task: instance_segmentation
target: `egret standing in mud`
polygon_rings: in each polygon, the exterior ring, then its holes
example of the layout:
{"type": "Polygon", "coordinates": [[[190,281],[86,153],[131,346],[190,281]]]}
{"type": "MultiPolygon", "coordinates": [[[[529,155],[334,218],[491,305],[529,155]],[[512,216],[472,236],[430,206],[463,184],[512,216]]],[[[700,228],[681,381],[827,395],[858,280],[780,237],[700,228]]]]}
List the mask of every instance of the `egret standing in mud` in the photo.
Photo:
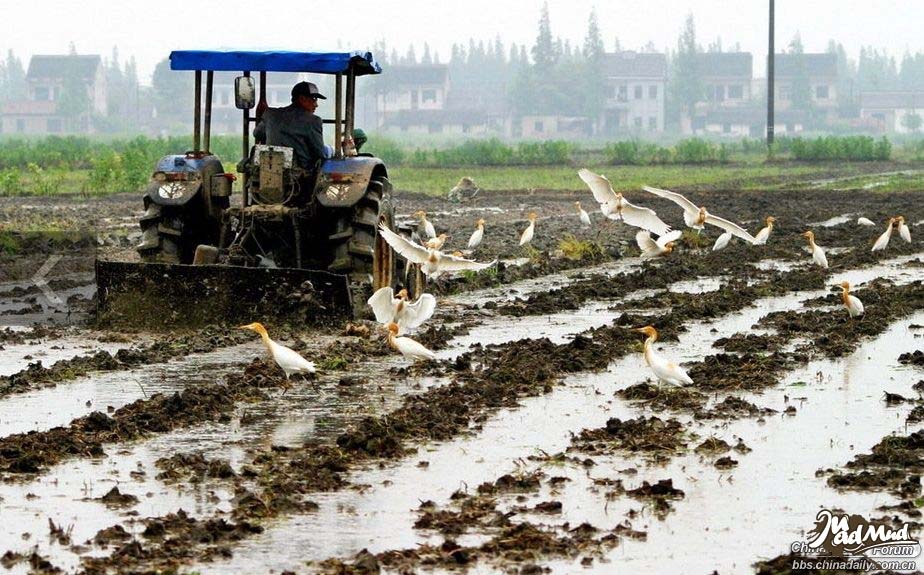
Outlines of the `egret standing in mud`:
{"type": "Polygon", "coordinates": [[[753,244],[756,239],[743,228],[723,218],[714,215],[708,212],[705,207],[698,207],[682,195],[676,192],[645,186],[644,190],[655,195],[672,201],[683,209],[684,220],[687,226],[700,232],[708,224],[718,227],[753,244]]]}
{"type": "Polygon", "coordinates": [[[534,212],[530,212],[528,216],[529,224],[523,231],[520,236],[519,245],[522,246],[526,245],[530,243],[534,236],[535,230],[535,223],[538,215],[534,212]]]}
{"type": "Polygon", "coordinates": [[[422,210],[419,210],[413,214],[419,218],[418,232],[421,236],[432,239],[438,236],[433,225],[426,217],[426,212],[422,210]]]}
{"type": "Polygon", "coordinates": [[[277,343],[270,338],[264,326],[260,322],[255,322],[247,325],[240,326],[240,329],[247,329],[260,334],[262,341],[267,348],[276,364],[284,370],[287,380],[294,374],[315,374],[315,364],[305,359],[295,351],[289,348],[277,343]]]}
{"type": "Polygon", "coordinates": [[[401,255],[407,259],[409,263],[420,264],[421,270],[428,278],[435,279],[445,272],[450,271],[460,271],[467,270],[478,271],[492,266],[495,262],[481,263],[454,255],[444,253],[435,248],[426,248],[393,232],[384,223],[379,225],[379,232],[390,246],[401,255]]]}
{"type": "Polygon", "coordinates": [[[681,386],[685,384],[693,384],[693,381],[683,368],[677,364],[662,357],[654,351],[653,346],[658,337],[658,331],[651,325],[634,330],[645,334],[647,337],[644,344],[644,356],[647,364],[654,374],[660,383],[666,383],[681,386]]]}
{"type": "Polygon", "coordinates": [[[576,201],[575,205],[581,222],[584,227],[590,227],[592,224],[589,215],[581,206],[580,201],[576,201]]]}
{"type": "Polygon", "coordinates": [[[640,230],[636,235],[636,241],[641,251],[641,257],[645,259],[668,255],[672,252],[675,242],[681,237],[682,233],[680,230],[675,230],[659,237],[656,241],[652,239],[650,233],[645,230],[640,230]]]}
{"type": "Polygon", "coordinates": [[[473,250],[482,242],[484,234],[484,228],[485,220],[480,218],[476,223],[476,230],[472,234],[468,241],[467,247],[471,250],[473,250]]]}
{"type": "Polygon", "coordinates": [[[772,216],[768,216],[765,221],[766,226],[759,231],[755,236],[754,245],[765,245],[773,229],[776,218],[772,216]]]}
{"type": "Polygon", "coordinates": [[[875,226],[875,223],[869,219],[865,217],[860,217],[856,220],[858,225],[869,226],[875,226]]]}
{"type": "Polygon", "coordinates": [[[851,318],[861,316],[864,314],[864,306],[860,299],[850,293],[850,287],[849,282],[844,281],[838,286],[842,288],[841,297],[844,306],[847,310],[851,318]]]}
{"type": "Polygon", "coordinates": [[[871,251],[879,251],[885,249],[889,243],[892,231],[896,218],[892,217],[887,222],[887,228],[879,237],[874,244],[871,251]]]}
{"type": "Polygon", "coordinates": [[[824,250],[814,242],[814,234],[810,231],[806,231],[801,235],[806,238],[808,242],[808,248],[812,255],[814,263],[824,268],[828,268],[828,262],[824,250]]]}
{"type": "Polygon", "coordinates": [[[388,333],[388,343],[391,348],[399,352],[404,356],[415,361],[422,360],[432,360],[436,357],[434,353],[415,340],[405,337],[398,337],[399,328],[396,323],[391,323],[387,325],[388,333]]]}
{"type": "Polygon", "coordinates": [[[911,243],[912,241],[909,227],[906,225],[904,216],[899,215],[895,218],[898,224],[898,228],[899,234],[902,239],[908,243],[911,243]]]}
{"type": "Polygon", "coordinates": [[[408,303],[408,293],[406,289],[399,290],[396,298],[391,287],[386,286],[379,289],[369,298],[367,303],[372,309],[377,322],[387,325],[394,322],[399,328],[399,334],[418,327],[431,317],[435,310],[436,300],[432,294],[423,294],[413,303],[408,303]]]}
{"type": "Polygon", "coordinates": [[[628,225],[646,230],[657,235],[662,236],[670,231],[670,227],[661,220],[653,210],[637,206],[625,200],[621,194],[614,191],[609,181],[606,177],[594,173],[586,169],[581,169],[578,173],[579,177],[588,185],[600,207],[601,211],[608,219],[624,221],[628,225]]]}

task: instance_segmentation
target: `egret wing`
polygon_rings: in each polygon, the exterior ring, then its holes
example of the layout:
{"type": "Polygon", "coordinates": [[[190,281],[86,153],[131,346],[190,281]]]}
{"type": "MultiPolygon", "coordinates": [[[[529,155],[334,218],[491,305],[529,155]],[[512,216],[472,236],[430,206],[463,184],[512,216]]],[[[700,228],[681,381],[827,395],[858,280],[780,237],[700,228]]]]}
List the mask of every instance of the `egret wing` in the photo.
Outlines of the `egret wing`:
{"type": "Polygon", "coordinates": [[[315,364],[307,360],[293,350],[277,343],[273,350],[274,359],[285,371],[293,373],[298,372],[304,372],[315,373],[315,364]]]}
{"type": "Polygon", "coordinates": [[[756,241],[754,237],[742,227],[725,219],[708,213],[704,222],[723,229],[731,234],[747,241],[753,244],[756,241]]]}
{"type": "Polygon", "coordinates": [[[901,224],[899,227],[899,233],[901,238],[908,243],[911,243],[912,241],[909,227],[905,224],[901,224]]]}
{"type": "Polygon", "coordinates": [[[390,323],[394,320],[395,306],[393,302],[394,298],[394,294],[392,288],[387,286],[379,289],[368,299],[367,303],[372,309],[377,322],[384,324],[390,323]]]}
{"type": "Polygon", "coordinates": [[[422,294],[415,303],[405,305],[405,317],[398,325],[402,324],[405,329],[413,329],[421,325],[433,315],[436,307],[436,298],[431,294],[422,294]]]}
{"type": "Polygon", "coordinates": [[[439,263],[439,271],[481,270],[489,267],[495,264],[496,260],[486,263],[482,263],[452,255],[444,254],[439,263]]]}
{"type": "Polygon", "coordinates": [[[658,196],[672,201],[682,207],[685,212],[691,212],[696,213],[699,211],[699,207],[685,197],[678,193],[648,186],[644,186],[643,190],[658,196]]]}
{"type": "Polygon", "coordinates": [[[615,192],[607,178],[584,168],[578,172],[579,177],[585,182],[591,190],[596,201],[602,205],[609,204],[615,207],[617,199],[615,192]]]}
{"type": "Polygon", "coordinates": [[[643,253],[656,252],[660,251],[658,243],[652,239],[650,233],[646,230],[641,230],[635,235],[636,242],[643,253]]]}
{"type": "Polygon", "coordinates": [[[379,229],[385,240],[394,250],[407,259],[415,263],[421,264],[427,261],[428,254],[427,249],[415,243],[410,241],[387,228],[384,224],[380,224],[379,229]]]}
{"type": "Polygon", "coordinates": [[[664,249],[667,243],[675,241],[679,239],[682,235],[682,230],[674,230],[658,237],[658,239],[656,243],[660,248],[664,249]]]}
{"type": "Polygon", "coordinates": [[[622,211],[623,220],[628,224],[648,231],[660,236],[669,233],[671,228],[660,219],[652,209],[638,206],[630,203],[624,197],[622,204],[623,204],[622,211]]]}

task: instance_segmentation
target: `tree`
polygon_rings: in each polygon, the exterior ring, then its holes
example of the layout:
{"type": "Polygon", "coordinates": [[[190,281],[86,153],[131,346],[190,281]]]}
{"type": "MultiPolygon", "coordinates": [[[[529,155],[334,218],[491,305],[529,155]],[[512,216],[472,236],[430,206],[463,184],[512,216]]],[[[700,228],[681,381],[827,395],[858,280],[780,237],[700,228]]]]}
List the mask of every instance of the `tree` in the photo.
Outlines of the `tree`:
{"type": "Polygon", "coordinates": [[[425,41],[424,46],[424,50],[423,54],[421,58],[421,63],[426,65],[433,64],[433,60],[430,51],[429,45],[425,41]]]}
{"type": "Polygon", "coordinates": [[[902,126],[913,133],[917,134],[924,122],[919,114],[913,112],[906,114],[902,117],[901,124],[902,126]]]}
{"type": "Polygon", "coordinates": [[[695,111],[695,104],[702,99],[704,89],[698,67],[698,54],[702,51],[696,41],[695,25],[692,13],[687,15],[683,31],[678,39],[677,50],[672,60],[673,66],[673,73],[671,77],[671,96],[675,102],[674,106],[676,113],[681,114],[685,111],[692,122],[695,111]]]}
{"type": "Polygon", "coordinates": [[[5,73],[4,84],[5,95],[7,100],[18,100],[25,99],[27,92],[27,86],[25,76],[25,72],[21,60],[15,56],[13,50],[9,49],[3,69],[5,73]]]}
{"type": "Polygon", "coordinates": [[[581,75],[583,80],[585,101],[584,106],[589,116],[593,118],[601,117],[605,103],[605,79],[602,71],[605,54],[605,49],[597,19],[596,11],[592,10],[589,17],[587,31],[583,45],[583,71],[581,75]]]}
{"type": "Polygon", "coordinates": [[[169,59],[165,58],[156,65],[152,77],[152,86],[154,94],[154,101],[157,117],[176,121],[187,116],[194,98],[193,85],[193,74],[173,71],[170,68],[169,59]]]}
{"type": "Polygon", "coordinates": [[[63,79],[61,96],[58,101],[57,111],[68,123],[70,131],[77,131],[83,128],[82,123],[88,121],[90,110],[90,99],[87,79],[82,76],[75,62],[68,65],[63,79]]]}
{"type": "Polygon", "coordinates": [[[792,107],[797,110],[810,111],[812,107],[812,101],[811,86],[804,55],[804,50],[800,34],[797,30],[789,45],[788,53],[793,57],[793,74],[791,95],[792,107]]]}
{"type": "Polygon", "coordinates": [[[556,49],[556,44],[552,35],[547,1],[542,7],[536,44],[532,48],[533,63],[541,69],[549,69],[557,62],[559,53],[556,49]]]}

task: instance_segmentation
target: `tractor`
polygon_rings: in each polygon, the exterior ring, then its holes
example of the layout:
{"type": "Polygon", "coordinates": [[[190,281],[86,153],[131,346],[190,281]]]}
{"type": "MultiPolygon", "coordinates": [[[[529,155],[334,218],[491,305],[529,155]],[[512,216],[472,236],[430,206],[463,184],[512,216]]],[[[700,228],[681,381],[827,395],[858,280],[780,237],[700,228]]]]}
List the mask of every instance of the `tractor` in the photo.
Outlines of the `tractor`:
{"type": "MultiPolygon", "coordinates": [[[[397,274],[398,257],[377,231],[380,223],[395,229],[392,188],[384,162],[370,154],[356,152],[352,144],[357,77],[381,73],[381,68],[369,52],[330,53],[223,51],[175,51],[170,54],[170,69],[194,72],[193,146],[189,152],[161,157],[143,194],[142,238],[137,250],[141,262],[97,261],[98,315],[104,321],[169,325],[180,320],[189,322],[236,321],[259,315],[292,313],[292,306],[278,300],[291,295],[314,306],[317,316],[350,315],[368,293],[383,286],[416,288],[397,274]],[[309,168],[294,163],[292,149],[269,143],[252,145],[251,134],[266,107],[267,74],[275,71],[334,75],[334,118],[323,121],[333,127],[329,156],[309,168]],[[242,113],[242,158],[233,174],[210,149],[214,72],[240,72],[234,81],[234,104],[242,113]],[[241,200],[232,202],[233,182],[239,181],[241,200]]],[[[419,272],[411,271],[409,278],[422,282],[419,272]]]]}

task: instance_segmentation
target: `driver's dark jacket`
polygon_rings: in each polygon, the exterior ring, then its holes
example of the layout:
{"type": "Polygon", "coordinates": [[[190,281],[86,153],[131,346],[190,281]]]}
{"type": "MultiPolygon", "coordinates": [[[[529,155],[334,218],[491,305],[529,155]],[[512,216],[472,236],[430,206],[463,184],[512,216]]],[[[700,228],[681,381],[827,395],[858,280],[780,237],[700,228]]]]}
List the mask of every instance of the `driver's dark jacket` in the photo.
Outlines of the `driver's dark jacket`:
{"type": "Polygon", "coordinates": [[[257,142],[264,142],[269,145],[287,146],[293,149],[294,160],[297,165],[304,169],[311,169],[315,167],[316,162],[324,157],[323,124],[321,118],[294,104],[281,108],[268,108],[264,111],[261,121],[254,130],[254,136],[257,142]]]}

